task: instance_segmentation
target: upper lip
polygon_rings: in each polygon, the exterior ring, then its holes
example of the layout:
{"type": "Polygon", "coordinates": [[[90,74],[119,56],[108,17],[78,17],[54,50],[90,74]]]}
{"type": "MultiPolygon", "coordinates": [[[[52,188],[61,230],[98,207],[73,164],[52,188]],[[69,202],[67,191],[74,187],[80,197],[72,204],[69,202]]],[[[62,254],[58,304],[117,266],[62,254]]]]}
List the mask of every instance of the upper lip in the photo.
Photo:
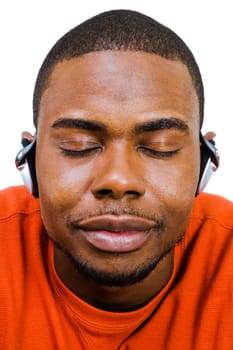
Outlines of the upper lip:
{"type": "Polygon", "coordinates": [[[155,222],[151,220],[134,216],[124,215],[117,216],[109,215],[100,215],[102,216],[93,217],[81,220],[78,224],[79,228],[89,231],[97,231],[101,230],[115,232],[138,231],[147,231],[151,229],[155,226],[155,222]]]}

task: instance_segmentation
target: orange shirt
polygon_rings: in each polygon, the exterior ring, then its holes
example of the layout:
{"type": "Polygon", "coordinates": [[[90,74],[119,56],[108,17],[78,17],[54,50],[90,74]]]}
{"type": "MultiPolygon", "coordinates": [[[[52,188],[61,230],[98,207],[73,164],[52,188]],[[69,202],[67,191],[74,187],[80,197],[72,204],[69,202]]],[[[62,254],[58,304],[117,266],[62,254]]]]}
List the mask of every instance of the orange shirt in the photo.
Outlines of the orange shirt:
{"type": "Polygon", "coordinates": [[[1,240],[0,263],[1,268],[0,291],[0,349],[13,350],[136,350],[232,350],[233,328],[232,297],[233,265],[233,203],[217,196],[201,194],[195,200],[190,222],[183,240],[176,247],[173,273],[167,285],[146,306],[136,311],[122,313],[108,312],[94,308],[77,297],[63,284],[56,273],[53,260],[53,246],[44,231],[40,216],[39,201],[31,197],[22,186],[3,190],[0,195],[0,234],[1,240]]]}

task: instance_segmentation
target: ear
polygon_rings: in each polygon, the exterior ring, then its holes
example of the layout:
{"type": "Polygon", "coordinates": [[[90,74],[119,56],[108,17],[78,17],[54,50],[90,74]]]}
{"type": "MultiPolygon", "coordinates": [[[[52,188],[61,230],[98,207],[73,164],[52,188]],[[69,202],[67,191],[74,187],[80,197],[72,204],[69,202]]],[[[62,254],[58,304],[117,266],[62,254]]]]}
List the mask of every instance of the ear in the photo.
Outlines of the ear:
{"type": "Polygon", "coordinates": [[[204,136],[204,137],[206,140],[211,141],[212,140],[213,141],[216,136],[216,133],[212,131],[207,132],[204,136]]]}
{"type": "Polygon", "coordinates": [[[28,144],[32,142],[34,138],[34,136],[30,133],[26,131],[24,131],[21,133],[21,137],[22,141],[25,140],[29,141],[28,142],[28,144]]]}

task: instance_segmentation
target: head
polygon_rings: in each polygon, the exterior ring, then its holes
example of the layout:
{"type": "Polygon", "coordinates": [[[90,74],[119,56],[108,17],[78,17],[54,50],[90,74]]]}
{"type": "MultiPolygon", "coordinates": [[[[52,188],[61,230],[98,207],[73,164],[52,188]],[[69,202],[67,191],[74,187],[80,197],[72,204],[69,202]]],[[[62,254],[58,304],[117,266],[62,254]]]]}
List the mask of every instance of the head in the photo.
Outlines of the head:
{"type": "Polygon", "coordinates": [[[82,23],[71,30],[62,37],[54,46],[48,54],[42,65],[38,75],[34,91],[33,106],[33,117],[35,126],[37,127],[40,107],[40,101],[44,91],[49,83],[49,79],[53,70],[57,63],[84,55],[91,52],[106,51],[135,51],[153,53],[162,57],[175,61],[179,61],[185,64],[190,74],[194,88],[198,97],[199,105],[200,129],[202,125],[204,113],[204,90],[201,75],[197,64],[191,51],[180,37],[170,29],[151,18],[138,12],[126,10],[116,10],[102,13],[82,23]]]}
{"type": "Polygon", "coordinates": [[[63,255],[59,255],[56,263],[62,265],[62,259],[68,258],[79,274],[99,285],[130,285],[146,279],[172,250],[186,230],[198,182],[200,162],[199,134],[203,116],[203,88],[200,73],[192,54],[182,40],[169,29],[150,18],[135,12],[123,10],[103,13],[76,27],[59,40],[49,53],[40,70],[36,84],[34,96],[34,120],[37,130],[36,166],[42,217],[48,234],[63,255]]]}

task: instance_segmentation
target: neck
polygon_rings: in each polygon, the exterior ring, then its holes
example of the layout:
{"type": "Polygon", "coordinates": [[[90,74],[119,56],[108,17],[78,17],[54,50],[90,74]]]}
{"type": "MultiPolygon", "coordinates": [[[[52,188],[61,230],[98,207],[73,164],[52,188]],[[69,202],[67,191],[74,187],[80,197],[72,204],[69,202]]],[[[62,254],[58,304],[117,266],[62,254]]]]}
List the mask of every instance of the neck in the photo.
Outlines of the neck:
{"type": "Polygon", "coordinates": [[[77,271],[70,260],[59,248],[55,247],[55,267],[59,276],[65,285],[75,294],[89,304],[97,308],[109,311],[118,312],[125,312],[135,310],[143,306],[155,296],[167,283],[172,273],[173,269],[174,252],[173,250],[169,253],[160,261],[152,272],[148,276],[138,283],[128,286],[110,287],[99,285],[82,277],[77,271]]]}

